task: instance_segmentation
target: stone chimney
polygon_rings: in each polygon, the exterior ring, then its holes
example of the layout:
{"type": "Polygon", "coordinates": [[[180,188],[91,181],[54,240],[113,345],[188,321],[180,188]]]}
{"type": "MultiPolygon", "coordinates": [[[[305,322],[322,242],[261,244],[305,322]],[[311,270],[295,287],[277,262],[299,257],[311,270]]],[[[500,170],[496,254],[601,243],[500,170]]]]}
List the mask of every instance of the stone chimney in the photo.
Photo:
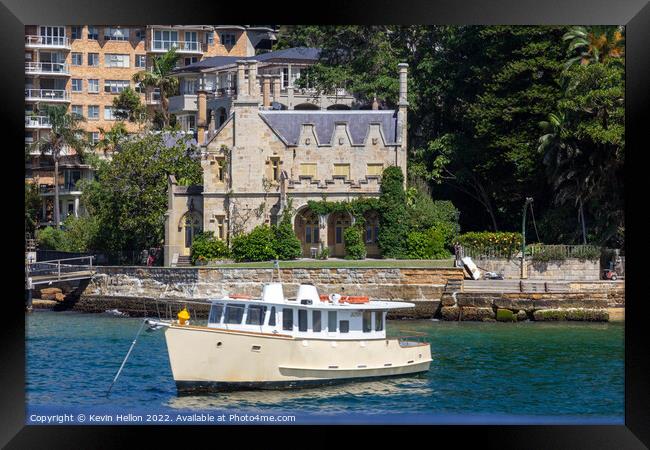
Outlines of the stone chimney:
{"type": "Polygon", "coordinates": [[[204,86],[203,80],[201,80],[199,88],[197,91],[197,141],[199,145],[205,145],[205,134],[207,127],[207,92],[204,86]]]}
{"type": "Polygon", "coordinates": [[[243,97],[248,96],[248,86],[245,79],[246,60],[237,60],[236,65],[237,63],[237,88],[236,96],[239,100],[243,97]]]}
{"type": "Polygon", "coordinates": [[[269,109],[271,104],[270,96],[270,92],[271,76],[269,75],[262,75],[262,89],[263,105],[264,109],[269,109]]]}
{"type": "Polygon", "coordinates": [[[249,95],[252,99],[259,98],[259,90],[257,78],[257,72],[258,62],[255,60],[248,60],[248,78],[249,86],[248,84],[249,95]]]}
{"type": "Polygon", "coordinates": [[[399,72],[399,106],[408,106],[407,95],[407,75],[408,65],[409,64],[405,63],[398,64],[399,72]]]}
{"type": "Polygon", "coordinates": [[[397,137],[400,147],[396,155],[396,165],[400,166],[405,174],[404,181],[404,185],[406,188],[407,158],[407,111],[408,107],[407,94],[407,77],[408,63],[398,63],[399,73],[399,96],[397,122],[397,137]]]}
{"type": "Polygon", "coordinates": [[[273,77],[273,101],[277,103],[281,102],[280,101],[281,81],[281,77],[280,75],[276,75],[274,76],[273,77]]]}

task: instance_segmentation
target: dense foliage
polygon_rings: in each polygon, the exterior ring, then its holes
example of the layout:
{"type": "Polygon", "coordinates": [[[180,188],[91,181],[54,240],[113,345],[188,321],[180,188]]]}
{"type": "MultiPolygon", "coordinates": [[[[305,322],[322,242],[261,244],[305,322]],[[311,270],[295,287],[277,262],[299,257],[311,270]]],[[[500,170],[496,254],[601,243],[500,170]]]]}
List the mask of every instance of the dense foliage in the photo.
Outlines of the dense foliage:
{"type": "Polygon", "coordinates": [[[68,252],[88,252],[94,248],[99,225],[97,221],[92,217],[78,217],[70,216],[65,219],[62,228],[51,227],[47,227],[40,229],[36,232],[36,237],[38,244],[38,248],[46,250],[52,250],[68,252]]]}
{"type": "Polygon", "coordinates": [[[291,224],[291,218],[290,214],[285,213],[277,226],[272,226],[275,237],[274,245],[277,258],[281,260],[291,260],[300,257],[302,252],[301,242],[296,235],[291,224]]]}
{"type": "Polygon", "coordinates": [[[230,251],[225,241],[216,238],[211,230],[206,232],[198,233],[193,239],[190,254],[191,263],[195,266],[197,262],[208,262],[228,258],[230,255],[230,251]]]}
{"type": "Polygon", "coordinates": [[[25,233],[33,234],[36,228],[38,213],[41,208],[42,202],[41,198],[40,198],[37,184],[25,182],[25,233]]]}
{"type": "Polygon", "coordinates": [[[621,172],[624,148],[623,131],[623,103],[624,29],[616,27],[495,26],[307,26],[281,27],[278,48],[302,45],[323,48],[320,61],[301,76],[298,82],[325,90],[344,86],[359,96],[361,102],[369,105],[376,95],[381,108],[395,108],[398,94],[397,63],[409,63],[409,120],[408,124],[409,178],[420,178],[433,187],[433,198],[451,200],[459,209],[462,228],[466,230],[517,230],[521,221],[521,210],[526,197],[534,197],[538,223],[545,224],[544,241],[565,243],[590,242],[621,246],[624,233],[621,172]],[[557,171],[546,151],[538,151],[538,138],[548,132],[537,125],[553,113],[563,113],[566,120],[563,130],[579,150],[566,158],[574,161],[573,169],[561,159],[562,167],[557,171]]]}
{"type": "Polygon", "coordinates": [[[490,254],[494,254],[498,256],[511,257],[520,252],[522,243],[522,237],[521,233],[509,232],[468,232],[459,236],[458,243],[464,247],[479,253],[490,254]]]}
{"type": "Polygon", "coordinates": [[[345,229],[343,236],[346,254],[345,259],[364,259],[366,256],[366,247],[363,238],[363,229],[358,223],[345,229]]]}
{"type": "Polygon", "coordinates": [[[100,165],[96,174],[96,180],[84,185],[82,200],[91,217],[98,221],[99,225],[95,241],[96,249],[110,253],[125,250],[139,250],[145,248],[160,247],[163,242],[165,214],[167,210],[167,187],[169,175],[175,175],[178,179],[184,177],[199,185],[202,181],[200,164],[196,156],[196,148],[188,145],[185,137],[179,137],[174,145],[166,145],[161,134],[149,134],[124,142],[120,152],[115,154],[110,162],[100,165]]]}
{"type": "Polygon", "coordinates": [[[379,229],[378,238],[379,246],[384,256],[390,258],[401,258],[406,252],[406,241],[409,230],[408,225],[408,220],[406,196],[403,184],[404,178],[401,168],[394,166],[388,166],[384,171],[382,175],[381,191],[378,203],[379,221],[379,229]]]}
{"type": "Polygon", "coordinates": [[[443,232],[434,226],[425,231],[410,231],[407,238],[407,252],[405,256],[410,259],[442,259],[450,257],[450,253],[445,247],[445,238],[443,232]]]}
{"type": "Polygon", "coordinates": [[[267,261],[275,259],[277,256],[274,230],[269,225],[261,225],[254,228],[250,233],[237,235],[233,238],[231,246],[231,251],[234,258],[237,262],[248,261],[267,261]]]}

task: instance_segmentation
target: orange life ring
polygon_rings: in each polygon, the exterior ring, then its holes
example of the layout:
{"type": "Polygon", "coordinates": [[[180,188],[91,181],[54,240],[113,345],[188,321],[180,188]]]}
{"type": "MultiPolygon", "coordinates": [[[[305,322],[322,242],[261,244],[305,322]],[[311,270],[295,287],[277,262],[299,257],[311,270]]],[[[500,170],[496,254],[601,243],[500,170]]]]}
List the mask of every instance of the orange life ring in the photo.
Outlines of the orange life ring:
{"type": "MultiPolygon", "coordinates": [[[[352,304],[361,304],[369,302],[369,296],[341,296],[339,302],[347,303],[352,304]]],[[[329,296],[324,294],[320,294],[320,300],[326,302],[330,302],[329,296]]]]}
{"type": "Polygon", "coordinates": [[[252,299],[252,296],[243,294],[232,294],[228,296],[230,297],[228,298],[235,299],[252,299]]]}

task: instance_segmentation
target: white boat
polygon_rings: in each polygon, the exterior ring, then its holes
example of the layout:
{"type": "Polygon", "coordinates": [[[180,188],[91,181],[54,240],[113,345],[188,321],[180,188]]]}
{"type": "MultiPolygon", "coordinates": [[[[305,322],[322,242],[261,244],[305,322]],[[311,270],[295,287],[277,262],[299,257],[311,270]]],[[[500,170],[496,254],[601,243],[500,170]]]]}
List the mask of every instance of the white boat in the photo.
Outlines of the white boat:
{"type": "Polygon", "coordinates": [[[386,314],[389,310],[415,307],[412,303],[401,302],[371,301],[366,297],[342,297],[337,294],[320,297],[314,285],[300,285],[296,298],[285,298],[281,282],[265,284],[261,298],[252,298],[234,295],[212,300],[207,326],[192,325],[186,310],[180,312],[178,321],[147,320],[150,326],[157,327],[164,326],[171,369],[179,393],[222,391],[242,389],[276,389],[314,386],[392,376],[401,376],[428,371],[432,360],[429,343],[400,338],[386,339],[386,314]]]}

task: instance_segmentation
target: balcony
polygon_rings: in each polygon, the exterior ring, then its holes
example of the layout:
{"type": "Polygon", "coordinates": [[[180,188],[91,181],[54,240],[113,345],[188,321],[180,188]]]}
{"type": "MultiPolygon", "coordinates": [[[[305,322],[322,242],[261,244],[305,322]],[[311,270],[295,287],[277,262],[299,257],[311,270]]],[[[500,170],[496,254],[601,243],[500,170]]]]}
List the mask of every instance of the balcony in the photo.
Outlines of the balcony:
{"type": "Polygon", "coordinates": [[[25,62],[25,73],[29,75],[57,75],[68,76],[70,75],[69,66],[64,63],[40,62],[25,62]]]}
{"type": "Polygon", "coordinates": [[[49,117],[45,116],[25,116],[25,129],[47,129],[51,128],[49,117]]]}
{"type": "Polygon", "coordinates": [[[56,49],[70,49],[70,40],[66,37],[52,36],[25,35],[25,46],[29,48],[56,49]]]}
{"type": "Polygon", "coordinates": [[[184,95],[173,96],[169,98],[169,111],[173,113],[184,112],[196,112],[198,108],[197,107],[197,94],[182,94],[184,95]]]}
{"type": "Polygon", "coordinates": [[[70,92],[65,90],[53,89],[25,89],[25,101],[35,101],[50,102],[61,103],[70,102],[70,92]]]}
{"type": "Polygon", "coordinates": [[[202,54],[203,52],[202,46],[200,42],[196,41],[173,41],[155,40],[151,40],[150,52],[155,52],[163,53],[167,51],[172,48],[175,48],[178,53],[189,53],[202,54]]]}

